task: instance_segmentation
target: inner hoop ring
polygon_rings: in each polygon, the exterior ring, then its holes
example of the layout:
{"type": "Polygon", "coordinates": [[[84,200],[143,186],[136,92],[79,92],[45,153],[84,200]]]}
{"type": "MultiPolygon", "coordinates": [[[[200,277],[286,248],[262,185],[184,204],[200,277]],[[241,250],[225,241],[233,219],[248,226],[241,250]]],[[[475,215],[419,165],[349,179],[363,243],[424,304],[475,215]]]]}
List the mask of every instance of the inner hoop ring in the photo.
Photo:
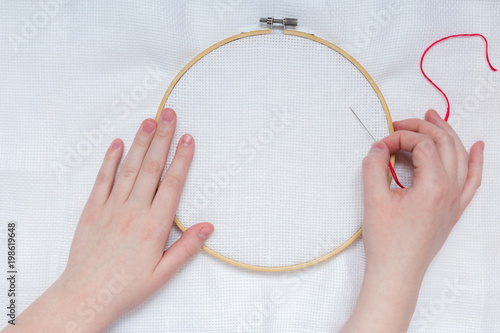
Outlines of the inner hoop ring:
{"type": "MultiPolygon", "coordinates": [[[[235,266],[256,271],[275,272],[280,272],[296,270],[314,265],[330,258],[344,250],[356,240],[362,233],[362,227],[355,234],[340,246],[328,253],[315,259],[305,262],[297,264],[285,266],[262,266],[247,264],[234,260],[222,255],[206,246],[201,247],[203,250],[213,256],[225,262],[235,266]]],[[[385,113],[390,134],[394,132],[391,116],[386,102],[380,90],[372,78],[359,62],[346,52],[332,43],[311,34],[293,30],[283,29],[284,35],[292,35],[308,39],[319,43],[326,46],[340,54],[355,66],[364,76],[368,81],[376,93],[380,101],[385,113]]],[[[272,29],[265,29],[246,32],[232,36],[217,43],[208,48],[199,54],[188,63],[175,77],[169,86],[159,106],[155,119],[157,123],[161,113],[164,108],[171,93],[178,82],[187,71],[202,58],[216,49],[233,41],[243,38],[261,35],[272,34],[272,29]]],[[[183,232],[187,229],[175,215],[174,221],[178,228],[183,232]]],[[[390,162],[394,168],[395,162],[395,155],[392,153],[390,162]]],[[[388,172],[388,181],[390,182],[392,178],[390,172],[388,172]]]]}

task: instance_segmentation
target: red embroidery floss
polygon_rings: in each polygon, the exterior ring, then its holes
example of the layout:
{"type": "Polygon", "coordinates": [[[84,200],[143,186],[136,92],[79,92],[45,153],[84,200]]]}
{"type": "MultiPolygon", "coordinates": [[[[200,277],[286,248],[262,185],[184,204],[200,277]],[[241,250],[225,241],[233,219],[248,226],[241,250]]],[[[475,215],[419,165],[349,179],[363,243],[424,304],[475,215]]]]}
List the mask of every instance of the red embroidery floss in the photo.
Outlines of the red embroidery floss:
{"type": "MultiPolygon", "coordinates": [[[[440,39],[436,41],[426,48],[426,49],[422,55],[420,62],[420,69],[424,77],[443,95],[446,100],[447,104],[447,111],[443,120],[447,122],[450,114],[450,105],[449,100],[447,96],[425,73],[423,69],[423,61],[426,54],[432,47],[438,43],[451,38],[460,37],[473,37],[477,36],[482,38],[485,42],[486,46],[486,59],[491,70],[496,71],[498,70],[492,66],[489,59],[488,50],[488,43],[486,38],[481,34],[457,34],[455,35],[451,35],[440,39]]],[[[389,167],[393,178],[397,185],[404,189],[404,187],[398,179],[393,167],[389,162],[389,167]]]]}

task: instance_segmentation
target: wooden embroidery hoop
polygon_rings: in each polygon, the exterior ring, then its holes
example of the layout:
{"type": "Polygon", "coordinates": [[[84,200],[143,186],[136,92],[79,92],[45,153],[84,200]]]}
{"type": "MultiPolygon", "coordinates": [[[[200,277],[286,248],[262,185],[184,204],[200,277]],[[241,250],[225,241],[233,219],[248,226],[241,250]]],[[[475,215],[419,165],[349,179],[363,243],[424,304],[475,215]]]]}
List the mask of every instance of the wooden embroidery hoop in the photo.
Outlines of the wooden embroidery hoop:
{"type": "MultiPolygon", "coordinates": [[[[349,54],[334,44],[312,34],[286,29],[286,22],[295,22],[289,25],[296,25],[297,19],[286,19],[278,20],[272,18],[262,19],[261,22],[266,22],[271,25],[271,29],[266,29],[240,33],[225,39],[211,46],[192,59],[175,77],[169,86],[161,102],[154,120],[158,121],[161,112],[164,108],[169,97],[178,82],[189,69],[201,59],[216,49],[233,41],[248,37],[271,34],[273,33],[273,24],[279,23],[283,24],[283,34],[305,38],[319,43],[326,46],[340,54],[355,66],[363,75],[368,81],[376,93],[381,103],[385,113],[390,134],[394,132],[391,116],[386,102],[380,90],[366,70],[349,54]]],[[[206,246],[201,247],[203,250],[213,256],[225,262],[235,266],[256,271],[273,272],[280,272],[296,270],[311,266],[326,260],[341,252],[354,242],[362,233],[362,227],[356,233],[340,246],[334,249],[330,252],[324,255],[309,261],[297,264],[285,266],[260,266],[243,263],[226,257],[206,246]]],[[[187,229],[175,215],[174,222],[183,233],[187,229]]],[[[390,161],[393,167],[395,163],[395,155],[392,153],[390,161]]],[[[388,172],[388,180],[390,184],[392,178],[390,172],[388,172]]]]}

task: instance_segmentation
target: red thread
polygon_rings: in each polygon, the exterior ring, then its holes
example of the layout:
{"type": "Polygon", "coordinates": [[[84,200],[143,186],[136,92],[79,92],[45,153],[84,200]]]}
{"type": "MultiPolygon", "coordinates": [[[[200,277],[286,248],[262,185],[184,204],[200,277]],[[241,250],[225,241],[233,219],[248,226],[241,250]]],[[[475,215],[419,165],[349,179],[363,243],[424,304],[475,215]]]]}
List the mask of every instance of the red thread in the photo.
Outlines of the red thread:
{"type": "Polygon", "coordinates": [[[391,163],[389,161],[389,167],[393,178],[397,185],[401,187],[401,188],[405,188],[400,182],[391,163]]]}
{"type": "Polygon", "coordinates": [[[485,41],[486,47],[486,59],[490,68],[494,71],[498,71],[491,64],[489,59],[488,52],[488,43],[486,39],[483,35],[479,34],[459,34],[455,35],[448,36],[438,40],[433,43],[426,49],[422,55],[420,63],[420,68],[422,73],[427,80],[445,97],[447,104],[447,111],[444,120],[447,121],[450,113],[450,104],[446,94],[427,76],[424,71],[422,66],[424,58],[426,54],[429,50],[431,48],[436,44],[447,39],[455,37],[470,37],[477,36],[481,37],[485,41]]]}
{"type": "MultiPolygon", "coordinates": [[[[478,36],[482,38],[485,42],[486,46],[486,59],[491,70],[496,71],[498,70],[492,66],[489,59],[488,50],[488,43],[486,38],[481,34],[455,34],[457,35],[452,35],[442,38],[438,40],[433,43],[428,47],[426,49],[422,55],[420,62],[420,69],[424,77],[443,95],[446,100],[447,104],[447,111],[444,119],[447,123],[450,113],[450,105],[448,97],[425,73],[422,66],[424,58],[427,52],[436,44],[447,39],[457,37],[471,37],[478,36]]],[[[399,181],[396,174],[394,168],[389,161],[389,167],[394,180],[401,188],[405,188],[399,181]]]]}

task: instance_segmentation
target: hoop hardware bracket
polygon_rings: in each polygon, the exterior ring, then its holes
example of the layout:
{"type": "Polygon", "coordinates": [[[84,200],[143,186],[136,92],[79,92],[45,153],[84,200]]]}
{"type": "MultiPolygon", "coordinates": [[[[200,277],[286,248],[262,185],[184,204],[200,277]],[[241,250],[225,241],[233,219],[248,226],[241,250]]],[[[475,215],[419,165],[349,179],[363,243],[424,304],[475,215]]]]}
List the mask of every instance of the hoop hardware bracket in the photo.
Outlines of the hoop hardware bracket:
{"type": "Polygon", "coordinates": [[[265,24],[270,25],[271,30],[275,24],[281,24],[285,30],[286,26],[297,26],[298,24],[298,19],[294,18],[287,18],[277,19],[273,17],[268,17],[266,18],[260,18],[260,22],[263,23],[267,23],[265,24]]]}

